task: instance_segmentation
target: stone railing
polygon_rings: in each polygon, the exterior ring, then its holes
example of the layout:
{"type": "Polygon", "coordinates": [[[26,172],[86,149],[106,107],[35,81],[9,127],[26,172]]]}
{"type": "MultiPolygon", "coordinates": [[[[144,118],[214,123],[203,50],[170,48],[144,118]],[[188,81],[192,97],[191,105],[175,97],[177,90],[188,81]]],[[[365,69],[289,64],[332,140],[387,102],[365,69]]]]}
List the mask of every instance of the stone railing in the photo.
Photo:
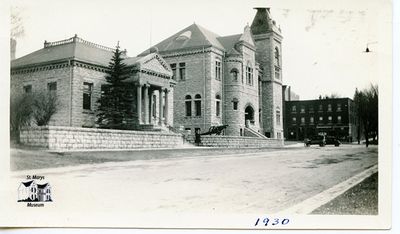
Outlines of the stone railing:
{"type": "Polygon", "coordinates": [[[33,127],[25,128],[20,131],[20,142],[25,145],[32,146],[41,147],[53,150],[68,150],[72,149],[76,150],[83,149],[124,149],[147,148],[173,148],[182,146],[184,142],[181,134],[166,132],[156,132],[121,130],[98,129],[92,128],[62,127],[50,126],[46,126],[42,127],[33,127]]]}

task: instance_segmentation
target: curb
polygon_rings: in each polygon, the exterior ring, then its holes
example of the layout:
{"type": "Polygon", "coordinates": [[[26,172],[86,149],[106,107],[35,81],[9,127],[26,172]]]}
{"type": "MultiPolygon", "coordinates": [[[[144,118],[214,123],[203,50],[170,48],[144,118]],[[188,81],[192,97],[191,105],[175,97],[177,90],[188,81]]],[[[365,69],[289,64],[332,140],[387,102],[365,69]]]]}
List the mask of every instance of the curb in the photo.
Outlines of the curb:
{"type": "Polygon", "coordinates": [[[378,171],[378,165],[376,164],[371,167],[360,173],[350,178],[345,181],[338,184],[314,196],[305,200],[304,201],[289,208],[285,210],[278,212],[280,214],[288,214],[303,215],[310,214],[312,211],[329,202],[364,180],[370,176],[378,171]]]}

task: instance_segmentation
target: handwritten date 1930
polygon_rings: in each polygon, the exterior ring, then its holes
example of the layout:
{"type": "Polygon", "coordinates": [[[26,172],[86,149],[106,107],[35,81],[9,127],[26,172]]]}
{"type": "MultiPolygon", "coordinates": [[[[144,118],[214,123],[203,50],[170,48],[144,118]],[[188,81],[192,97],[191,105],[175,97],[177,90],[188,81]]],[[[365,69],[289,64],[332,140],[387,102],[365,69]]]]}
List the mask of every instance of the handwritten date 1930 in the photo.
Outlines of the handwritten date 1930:
{"type": "Polygon", "coordinates": [[[269,218],[267,217],[263,219],[259,218],[256,221],[254,226],[272,226],[283,225],[287,225],[289,223],[289,219],[285,218],[284,219],[276,218],[269,218]]]}

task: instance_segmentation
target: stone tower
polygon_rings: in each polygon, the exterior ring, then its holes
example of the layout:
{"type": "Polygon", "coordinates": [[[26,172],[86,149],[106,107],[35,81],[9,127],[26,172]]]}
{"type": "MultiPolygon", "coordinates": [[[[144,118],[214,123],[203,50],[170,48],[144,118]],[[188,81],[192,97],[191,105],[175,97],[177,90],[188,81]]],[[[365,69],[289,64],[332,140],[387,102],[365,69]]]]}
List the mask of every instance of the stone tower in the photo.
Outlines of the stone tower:
{"type": "Polygon", "coordinates": [[[281,35],[281,31],[274,20],[270,17],[270,8],[255,8],[257,12],[251,25],[251,29],[256,46],[256,58],[262,71],[262,75],[258,78],[261,85],[261,97],[260,101],[262,124],[262,131],[267,137],[276,138],[283,138],[283,127],[282,86],[282,59],[281,45],[283,37],[281,35]]]}

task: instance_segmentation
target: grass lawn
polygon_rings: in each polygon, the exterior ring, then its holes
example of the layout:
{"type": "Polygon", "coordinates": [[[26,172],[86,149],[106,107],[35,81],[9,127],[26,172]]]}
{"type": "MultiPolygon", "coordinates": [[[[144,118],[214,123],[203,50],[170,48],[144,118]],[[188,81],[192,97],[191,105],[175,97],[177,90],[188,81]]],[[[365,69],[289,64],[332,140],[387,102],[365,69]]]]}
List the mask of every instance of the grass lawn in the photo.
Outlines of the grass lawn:
{"type": "Polygon", "coordinates": [[[263,148],[257,149],[234,149],[206,148],[184,149],[141,150],[129,151],[101,151],[71,152],[51,152],[41,149],[19,148],[11,148],[10,166],[12,171],[20,170],[24,170],[70,166],[85,164],[91,164],[109,162],[116,162],[138,160],[156,159],[182,157],[207,156],[225,155],[228,154],[237,153],[266,152],[280,150],[278,149],[263,148]]]}
{"type": "Polygon", "coordinates": [[[375,173],[360,183],[326,204],[314,210],[311,214],[346,215],[378,215],[378,173],[375,173]]]}

